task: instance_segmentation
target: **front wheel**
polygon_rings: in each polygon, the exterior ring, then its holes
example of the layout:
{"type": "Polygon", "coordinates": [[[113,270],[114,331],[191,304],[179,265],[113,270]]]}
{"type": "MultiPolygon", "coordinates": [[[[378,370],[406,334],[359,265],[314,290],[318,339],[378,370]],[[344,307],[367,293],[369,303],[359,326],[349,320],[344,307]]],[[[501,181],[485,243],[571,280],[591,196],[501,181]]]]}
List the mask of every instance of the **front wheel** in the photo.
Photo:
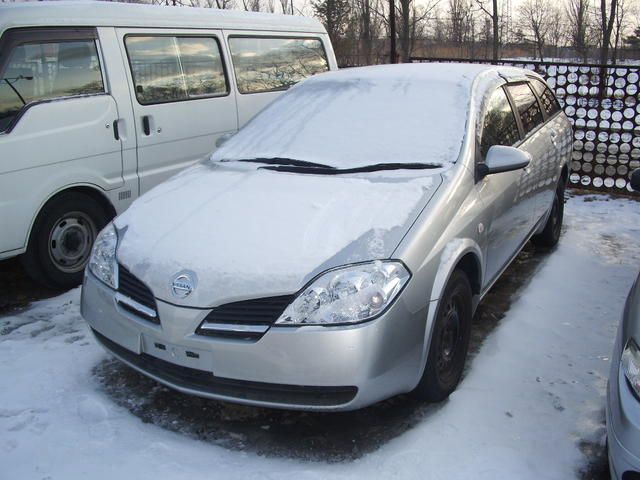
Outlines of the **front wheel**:
{"type": "Polygon", "coordinates": [[[447,398],[456,388],[461,378],[465,363],[469,342],[472,317],[472,290],[466,274],[460,270],[454,270],[439,303],[432,334],[427,361],[423,375],[418,385],[412,393],[418,399],[433,402],[439,402],[447,398]]]}
{"type": "Polygon", "coordinates": [[[543,231],[539,234],[532,237],[532,241],[534,245],[545,248],[551,248],[557,245],[560,237],[563,220],[564,206],[564,184],[560,183],[556,189],[551,210],[543,231]]]}
{"type": "Polygon", "coordinates": [[[22,262],[27,272],[35,281],[49,287],[58,288],[71,288],[81,283],[84,269],[88,261],[94,241],[98,233],[106,224],[109,217],[102,207],[90,196],[77,192],[61,193],[43,207],[36,220],[30,236],[27,252],[22,256],[22,262]]]}

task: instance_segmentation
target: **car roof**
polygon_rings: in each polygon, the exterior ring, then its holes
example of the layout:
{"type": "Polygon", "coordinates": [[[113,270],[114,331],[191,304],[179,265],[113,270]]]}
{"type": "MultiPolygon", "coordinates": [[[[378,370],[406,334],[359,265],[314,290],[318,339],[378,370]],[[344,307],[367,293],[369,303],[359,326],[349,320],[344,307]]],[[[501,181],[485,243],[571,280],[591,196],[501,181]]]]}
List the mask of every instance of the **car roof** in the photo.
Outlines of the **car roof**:
{"type": "Polygon", "coordinates": [[[88,1],[44,1],[7,4],[0,4],[0,31],[21,27],[56,26],[72,26],[81,27],[85,26],[146,27],[159,27],[209,29],[234,29],[283,31],[325,33],[323,25],[316,19],[300,16],[203,8],[155,6],[149,5],[88,1]]]}
{"type": "Polygon", "coordinates": [[[487,64],[457,63],[447,63],[432,62],[428,63],[415,63],[391,65],[381,65],[343,69],[337,72],[329,72],[313,77],[313,82],[324,81],[349,81],[357,79],[380,81],[390,80],[391,81],[406,80],[419,83],[455,83],[459,85],[470,87],[476,78],[482,75],[491,74],[495,77],[501,77],[509,82],[525,80],[528,75],[536,75],[532,71],[521,68],[506,66],[499,66],[487,64]]]}

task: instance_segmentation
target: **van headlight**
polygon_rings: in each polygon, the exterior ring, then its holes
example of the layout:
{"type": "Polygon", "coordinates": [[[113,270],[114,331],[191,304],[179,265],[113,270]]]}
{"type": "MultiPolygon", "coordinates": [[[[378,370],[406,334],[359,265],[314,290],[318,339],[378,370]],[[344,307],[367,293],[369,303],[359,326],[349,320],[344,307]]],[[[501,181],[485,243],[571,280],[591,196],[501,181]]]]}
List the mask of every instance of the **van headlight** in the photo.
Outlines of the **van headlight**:
{"type": "Polygon", "coordinates": [[[377,261],[370,263],[358,264],[326,272],[313,281],[287,308],[276,322],[277,325],[326,325],[349,324],[370,320],[384,311],[399,294],[411,276],[403,263],[396,261],[377,261]]]}
{"type": "Polygon", "coordinates": [[[634,339],[629,339],[622,354],[621,361],[622,368],[626,378],[637,395],[640,396],[640,350],[634,339]]]}
{"type": "Polygon", "coordinates": [[[117,241],[118,241],[117,233],[113,223],[109,223],[98,235],[94,243],[88,265],[89,269],[93,275],[113,289],[117,289],[117,278],[118,270],[116,256],[117,241]]]}

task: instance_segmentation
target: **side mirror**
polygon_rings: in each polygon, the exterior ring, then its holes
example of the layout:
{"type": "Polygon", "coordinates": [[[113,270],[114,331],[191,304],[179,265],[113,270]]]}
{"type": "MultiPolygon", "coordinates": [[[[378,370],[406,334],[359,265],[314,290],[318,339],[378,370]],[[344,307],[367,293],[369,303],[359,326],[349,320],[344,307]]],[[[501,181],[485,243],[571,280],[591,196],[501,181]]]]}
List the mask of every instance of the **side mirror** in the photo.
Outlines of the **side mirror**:
{"type": "Polygon", "coordinates": [[[631,188],[636,191],[640,192],[640,168],[638,168],[633,171],[631,175],[630,182],[631,188]]]}
{"type": "Polygon", "coordinates": [[[483,178],[488,175],[517,170],[527,167],[532,159],[531,155],[527,152],[522,151],[514,147],[507,146],[493,145],[489,150],[486,156],[485,162],[477,164],[477,175],[479,179],[483,178]]]}
{"type": "Polygon", "coordinates": [[[219,148],[225,144],[235,133],[226,133],[217,138],[217,139],[215,143],[216,148],[219,148]]]}

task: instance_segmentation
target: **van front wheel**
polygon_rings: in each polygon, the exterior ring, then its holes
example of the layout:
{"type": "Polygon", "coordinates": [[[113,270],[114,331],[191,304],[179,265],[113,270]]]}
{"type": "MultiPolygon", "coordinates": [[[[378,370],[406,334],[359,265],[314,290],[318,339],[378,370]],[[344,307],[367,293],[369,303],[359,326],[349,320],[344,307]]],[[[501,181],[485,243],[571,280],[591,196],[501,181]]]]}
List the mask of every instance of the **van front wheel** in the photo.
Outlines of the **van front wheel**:
{"type": "Polygon", "coordinates": [[[82,283],[83,271],[88,261],[94,241],[98,233],[107,223],[108,215],[100,205],[90,196],[80,192],[67,192],[59,195],[47,203],[38,215],[31,233],[27,250],[22,259],[26,271],[35,281],[49,287],[67,289],[82,283]]]}

